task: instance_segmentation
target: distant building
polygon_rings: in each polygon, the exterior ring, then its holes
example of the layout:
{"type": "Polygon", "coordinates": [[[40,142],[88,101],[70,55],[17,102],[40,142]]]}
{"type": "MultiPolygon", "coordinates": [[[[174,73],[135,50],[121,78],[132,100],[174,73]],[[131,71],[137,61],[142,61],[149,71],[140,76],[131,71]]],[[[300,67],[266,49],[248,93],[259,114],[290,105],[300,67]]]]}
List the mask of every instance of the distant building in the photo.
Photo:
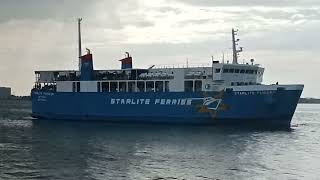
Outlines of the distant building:
{"type": "Polygon", "coordinates": [[[0,99],[6,99],[10,98],[11,94],[11,88],[7,87],[0,87],[0,99]]]}

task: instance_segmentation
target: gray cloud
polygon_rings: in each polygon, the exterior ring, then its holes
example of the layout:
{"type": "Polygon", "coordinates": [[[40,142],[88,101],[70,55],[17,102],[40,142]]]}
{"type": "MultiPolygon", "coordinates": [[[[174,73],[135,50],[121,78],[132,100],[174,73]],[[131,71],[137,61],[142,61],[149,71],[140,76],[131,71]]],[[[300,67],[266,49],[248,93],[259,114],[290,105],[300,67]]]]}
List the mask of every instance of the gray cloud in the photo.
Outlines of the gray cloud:
{"type": "Polygon", "coordinates": [[[306,83],[305,96],[319,96],[320,86],[314,84],[313,81],[320,81],[318,74],[310,74],[311,72],[315,73],[320,65],[317,59],[319,50],[317,39],[320,28],[320,2],[309,0],[262,1],[246,0],[219,0],[215,1],[195,0],[174,0],[179,3],[170,4],[171,0],[160,5],[147,4],[143,1],[127,0],[121,1],[111,0],[107,1],[99,0],[88,1],[80,0],[61,1],[57,0],[46,1],[38,0],[21,1],[15,0],[2,0],[0,8],[0,52],[1,58],[7,60],[1,62],[0,71],[0,76],[9,78],[0,78],[0,84],[12,86],[17,94],[28,94],[34,80],[33,70],[72,69],[77,69],[77,28],[75,20],[79,16],[84,17],[83,26],[83,41],[84,47],[89,47],[94,54],[96,69],[119,68],[118,60],[126,50],[134,56],[134,67],[147,67],[153,64],[174,64],[185,63],[188,57],[190,63],[204,63],[209,61],[211,54],[220,59],[222,51],[226,51],[226,57],[231,59],[230,50],[230,31],[232,27],[240,28],[240,44],[246,48],[240,59],[256,58],[258,63],[264,64],[267,69],[265,79],[269,82],[294,82],[306,83]]]}
{"type": "Polygon", "coordinates": [[[172,12],[176,14],[178,14],[182,13],[181,9],[168,6],[164,6],[166,7],[162,7],[156,8],[154,9],[162,13],[168,13],[172,12]]]}
{"type": "Polygon", "coordinates": [[[122,1],[112,0],[105,1],[101,0],[93,0],[89,1],[81,0],[70,0],[66,1],[62,0],[50,0],[52,1],[34,0],[23,1],[17,0],[2,0],[0,8],[0,23],[12,20],[45,20],[49,19],[54,20],[68,22],[74,21],[77,17],[83,17],[87,19],[92,19],[87,22],[96,27],[103,24],[104,28],[121,29],[128,25],[131,25],[139,27],[153,26],[152,22],[147,20],[144,15],[135,11],[139,7],[138,3],[133,0],[126,0],[122,1]]]}
{"type": "Polygon", "coordinates": [[[0,8],[0,17],[1,21],[6,21],[9,19],[52,19],[57,18],[64,19],[70,17],[76,17],[82,14],[86,14],[92,10],[92,4],[87,1],[83,0],[72,0],[68,1],[58,0],[47,1],[39,0],[30,0],[26,1],[14,0],[2,0],[0,8]]]}
{"type": "Polygon", "coordinates": [[[175,1],[188,4],[202,6],[210,6],[214,7],[221,6],[241,6],[245,7],[250,6],[255,6],[274,7],[278,7],[303,6],[320,6],[320,2],[317,0],[175,0],[175,1]]]}

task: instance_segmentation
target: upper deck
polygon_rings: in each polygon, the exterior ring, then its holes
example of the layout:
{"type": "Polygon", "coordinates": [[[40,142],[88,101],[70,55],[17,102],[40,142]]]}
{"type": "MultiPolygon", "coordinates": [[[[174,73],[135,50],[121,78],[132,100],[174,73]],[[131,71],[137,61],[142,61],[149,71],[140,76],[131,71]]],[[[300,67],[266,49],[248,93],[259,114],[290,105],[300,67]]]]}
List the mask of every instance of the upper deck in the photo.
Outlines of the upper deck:
{"type": "MultiPolygon", "coordinates": [[[[97,85],[98,84],[103,84],[103,86],[108,86],[109,92],[111,89],[110,84],[114,84],[114,91],[121,91],[120,84],[127,84],[125,86],[135,86],[130,89],[137,89],[138,84],[142,84],[139,92],[144,91],[155,91],[156,84],[166,84],[167,91],[177,92],[195,90],[201,91],[212,90],[211,88],[215,85],[224,86],[240,86],[261,84],[263,79],[264,68],[257,66],[259,65],[213,63],[211,67],[199,67],[177,68],[124,69],[112,70],[94,70],[92,78],[90,81],[81,81],[81,72],[72,70],[68,71],[36,71],[36,87],[43,87],[48,86],[58,91],[65,92],[71,92],[79,90],[81,92],[84,91],[97,92],[101,91],[102,85],[97,85]],[[152,88],[148,88],[148,84],[154,84],[149,86],[152,88]],[[81,90],[82,87],[88,90],[81,90]],[[97,88],[99,86],[99,91],[97,88]]],[[[131,90],[135,92],[139,90],[131,90]]]]}
{"type": "Polygon", "coordinates": [[[239,39],[235,39],[236,31],[232,29],[233,55],[233,59],[232,63],[221,63],[218,61],[211,61],[211,66],[199,67],[170,68],[159,68],[151,67],[147,69],[141,69],[133,68],[132,64],[133,60],[127,51],[126,57],[121,60],[121,69],[109,70],[94,70],[93,65],[93,56],[88,48],[86,56],[81,54],[81,42],[79,37],[79,70],[49,71],[35,71],[36,78],[35,83],[35,88],[61,92],[149,92],[161,92],[165,91],[176,92],[201,91],[212,91],[231,86],[245,86],[261,84],[263,79],[264,68],[255,64],[252,58],[251,63],[241,64],[238,63],[238,56],[242,49],[238,49],[237,46],[239,39]]]}

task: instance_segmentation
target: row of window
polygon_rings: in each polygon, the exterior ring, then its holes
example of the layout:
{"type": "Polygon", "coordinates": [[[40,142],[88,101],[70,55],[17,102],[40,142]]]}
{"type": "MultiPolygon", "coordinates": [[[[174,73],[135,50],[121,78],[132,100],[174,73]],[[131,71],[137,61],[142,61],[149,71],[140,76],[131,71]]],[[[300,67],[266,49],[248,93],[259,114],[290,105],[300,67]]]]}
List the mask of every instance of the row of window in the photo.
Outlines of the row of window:
{"type": "Polygon", "coordinates": [[[169,90],[169,81],[139,81],[135,82],[97,82],[97,92],[168,92],[169,90]]]}
{"type": "Polygon", "coordinates": [[[251,82],[231,82],[231,86],[237,86],[250,85],[254,85],[257,83],[251,82]]]}
{"type": "MultiPolygon", "coordinates": [[[[258,70],[254,70],[246,69],[248,70],[242,69],[223,69],[223,73],[236,73],[251,74],[257,74],[260,73],[258,74],[262,73],[257,71],[258,70]]],[[[215,71],[215,73],[220,73],[221,71],[221,69],[220,68],[216,68],[215,71]]]]}
{"type": "MultiPolygon", "coordinates": [[[[97,82],[97,92],[169,92],[169,81],[136,81],[138,82],[132,81],[134,82],[97,82]]],[[[202,81],[201,81],[195,80],[197,81],[184,81],[184,88],[185,92],[198,92],[202,91],[202,81]]],[[[72,91],[75,92],[80,92],[80,82],[73,82],[72,87],[72,91]]]]}

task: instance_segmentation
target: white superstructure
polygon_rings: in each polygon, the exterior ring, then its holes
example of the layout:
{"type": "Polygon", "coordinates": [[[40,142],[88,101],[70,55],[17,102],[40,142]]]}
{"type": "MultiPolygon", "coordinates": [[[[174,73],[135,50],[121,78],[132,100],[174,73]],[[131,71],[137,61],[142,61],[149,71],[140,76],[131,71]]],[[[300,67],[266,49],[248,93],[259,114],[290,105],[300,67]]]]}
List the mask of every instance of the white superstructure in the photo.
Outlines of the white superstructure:
{"type": "MultiPolygon", "coordinates": [[[[239,64],[238,61],[238,56],[242,49],[243,48],[237,49],[237,44],[240,40],[235,38],[237,31],[232,29],[233,58],[232,63],[222,63],[218,61],[212,61],[211,66],[203,67],[168,68],[156,68],[152,67],[147,69],[134,69],[130,68],[126,69],[110,70],[93,70],[93,79],[89,81],[80,81],[80,71],[36,71],[36,86],[49,88],[58,92],[181,92],[214,91],[218,91],[227,87],[261,85],[263,78],[264,68],[254,63],[254,59],[251,59],[251,63],[239,64]]],[[[132,58],[127,52],[127,57],[132,62],[132,58]]],[[[79,35],[79,41],[81,39],[79,35]]],[[[129,60],[125,58],[124,60],[129,60]]]]}

